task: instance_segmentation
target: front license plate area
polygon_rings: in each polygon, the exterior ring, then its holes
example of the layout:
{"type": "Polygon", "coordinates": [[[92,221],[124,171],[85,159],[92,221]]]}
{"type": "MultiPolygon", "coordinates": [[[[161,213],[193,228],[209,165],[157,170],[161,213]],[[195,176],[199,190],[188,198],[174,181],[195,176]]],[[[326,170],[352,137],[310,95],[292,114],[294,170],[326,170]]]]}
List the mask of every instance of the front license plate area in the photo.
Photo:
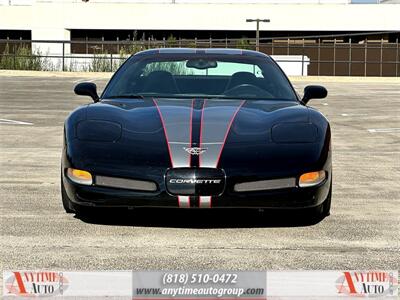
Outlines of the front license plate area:
{"type": "Polygon", "coordinates": [[[174,168],[168,170],[165,177],[167,190],[170,194],[175,195],[200,196],[212,196],[221,195],[225,188],[225,174],[223,170],[214,168],[174,168]]]}

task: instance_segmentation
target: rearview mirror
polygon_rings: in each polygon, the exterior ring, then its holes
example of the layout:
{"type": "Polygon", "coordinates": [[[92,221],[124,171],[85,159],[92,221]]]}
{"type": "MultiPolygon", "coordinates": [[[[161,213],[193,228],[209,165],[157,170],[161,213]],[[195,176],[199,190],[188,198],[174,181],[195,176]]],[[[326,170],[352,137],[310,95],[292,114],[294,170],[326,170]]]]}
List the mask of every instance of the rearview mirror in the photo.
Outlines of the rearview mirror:
{"type": "Polygon", "coordinates": [[[325,87],[317,85],[309,85],[304,88],[304,93],[303,97],[301,101],[305,104],[307,104],[310,99],[321,99],[326,97],[328,93],[328,92],[325,87]]]}
{"type": "Polygon", "coordinates": [[[89,82],[84,82],[77,84],[74,88],[74,90],[75,94],[80,95],[89,96],[94,100],[92,101],[97,102],[99,101],[99,97],[97,93],[97,89],[96,84],[89,82]]]}
{"type": "Polygon", "coordinates": [[[189,68],[193,68],[201,70],[212,68],[216,68],[218,64],[217,65],[217,61],[213,60],[195,59],[191,59],[186,62],[186,67],[189,68]]]}

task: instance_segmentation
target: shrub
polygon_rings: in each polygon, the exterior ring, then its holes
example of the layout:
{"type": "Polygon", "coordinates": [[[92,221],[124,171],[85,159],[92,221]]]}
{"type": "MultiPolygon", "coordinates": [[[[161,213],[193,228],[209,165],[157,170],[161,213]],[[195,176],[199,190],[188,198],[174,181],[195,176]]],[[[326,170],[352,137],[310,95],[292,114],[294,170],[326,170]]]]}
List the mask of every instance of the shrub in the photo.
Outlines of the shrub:
{"type": "Polygon", "coordinates": [[[0,62],[0,69],[28,70],[42,70],[48,68],[50,68],[49,61],[44,58],[41,58],[41,54],[39,50],[34,54],[29,47],[23,45],[15,47],[14,53],[10,53],[10,48],[8,44],[6,44],[5,49],[2,54],[0,62]]]}
{"type": "Polygon", "coordinates": [[[244,49],[248,49],[248,50],[252,49],[252,48],[248,39],[244,37],[242,38],[238,40],[237,40],[236,44],[236,48],[244,49]]]}

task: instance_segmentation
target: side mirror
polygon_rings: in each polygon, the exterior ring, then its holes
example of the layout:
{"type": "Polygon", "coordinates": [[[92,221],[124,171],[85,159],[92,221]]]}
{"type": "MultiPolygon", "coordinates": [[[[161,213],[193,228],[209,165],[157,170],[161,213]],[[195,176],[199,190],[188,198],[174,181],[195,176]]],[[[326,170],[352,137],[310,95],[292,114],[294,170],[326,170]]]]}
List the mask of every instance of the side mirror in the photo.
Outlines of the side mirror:
{"type": "Polygon", "coordinates": [[[303,97],[301,101],[305,104],[307,104],[310,99],[321,99],[326,97],[328,93],[328,92],[325,87],[317,85],[309,85],[304,88],[304,93],[303,97]]]}
{"type": "Polygon", "coordinates": [[[99,101],[99,97],[97,93],[97,89],[96,84],[89,82],[84,82],[77,84],[74,88],[74,90],[75,94],[80,95],[89,96],[94,100],[92,101],[97,102],[99,101]]]}

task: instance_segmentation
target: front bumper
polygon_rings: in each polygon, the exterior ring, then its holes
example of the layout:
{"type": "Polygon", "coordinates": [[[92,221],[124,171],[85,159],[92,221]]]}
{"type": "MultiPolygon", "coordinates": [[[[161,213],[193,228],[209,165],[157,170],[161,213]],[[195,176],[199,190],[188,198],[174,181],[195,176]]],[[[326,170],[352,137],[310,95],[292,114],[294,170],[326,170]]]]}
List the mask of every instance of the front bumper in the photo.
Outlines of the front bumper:
{"type": "MultiPolygon", "coordinates": [[[[297,187],[253,192],[235,192],[233,188],[229,188],[230,177],[226,177],[227,188],[222,195],[211,197],[211,208],[281,208],[290,209],[314,207],[324,202],[329,193],[331,176],[329,171],[327,178],[317,186],[302,188],[297,187]]],[[[155,192],[139,192],[125,189],[95,186],[87,186],[79,184],[73,182],[63,174],[63,183],[68,196],[73,203],[84,206],[109,207],[126,207],[130,208],[139,207],[179,207],[178,201],[178,197],[168,194],[166,190],[158,190],[155,192]]],[[[190,197],[190,202],[198,201],[197,197],[190,197]]]]}

